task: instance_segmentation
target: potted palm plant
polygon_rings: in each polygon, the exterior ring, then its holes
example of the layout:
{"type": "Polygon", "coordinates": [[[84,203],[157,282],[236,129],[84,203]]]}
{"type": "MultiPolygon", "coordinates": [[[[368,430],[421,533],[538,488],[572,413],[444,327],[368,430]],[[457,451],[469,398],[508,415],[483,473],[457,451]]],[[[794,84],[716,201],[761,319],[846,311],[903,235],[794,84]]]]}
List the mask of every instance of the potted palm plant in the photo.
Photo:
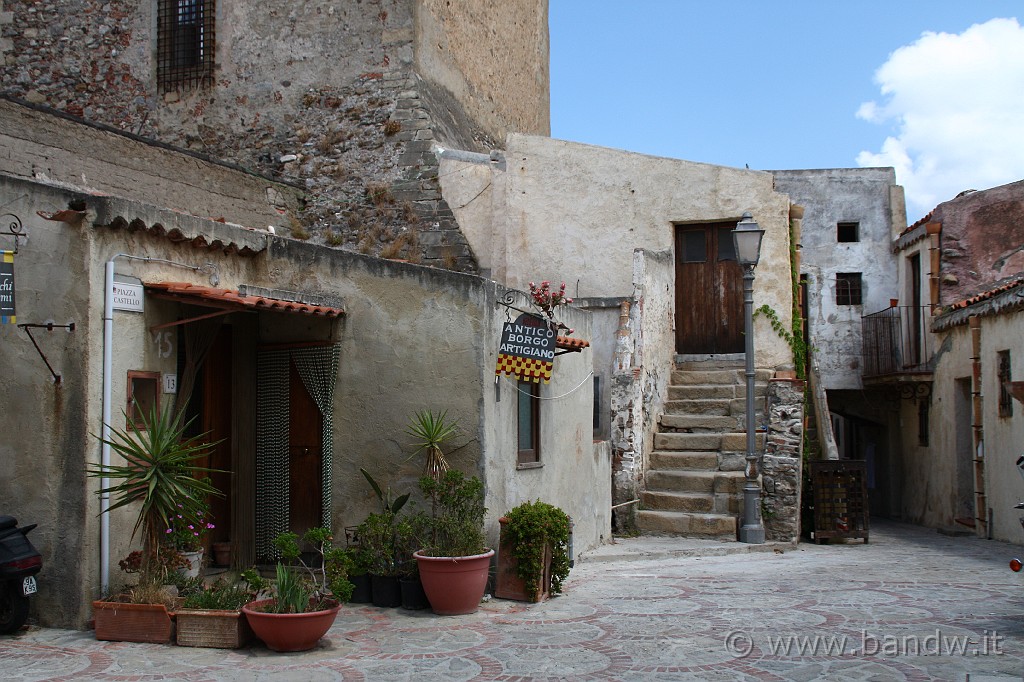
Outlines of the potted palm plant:
{"type": "Polygon", "coordinates": [[[276,579],[271,582],[266,581],[253,569],[245,570],[242,575],[255,591],[269,593],[270,597],[247,604],[241,608],[256,636],[272,650],[280,652],[306,651],[313,648],[331,627],[342,604],[350,598],[354,586],[347,579],[349,567],[347,551],[332,546],[333,538],[328,528],[311,528],[303,536],[303,542],[313,546],[319,556],[316,564],[310,565],[303,560],[296,534],[289,532],[280,534],[274,542],[283,559],[276,564],[276,579]]]}
{"type": "Polygon", "coordinates": [[[205,434],[189,437],[183,435],[190,424],[169,410],[159,411],[155,408],[147,415],[141,415],[141,427],[129,419],[127,431],[110,427],[110,438],[101,440],[124,459],[124,464],[92,466],[86,470],[89,477],[110,479],[110,484],[97,492],[101,495],[110,495],[111,503],[106,512],[137,504],[138,512],[131,538],[142,535],[142,549],[138,557],[139,584],[114,599],[93,601],[96,635],[97,639],[119,641],[170,642],[172,633],[171,614],[166,610],[171,598],[163,588],[167,567],[175,562],[166,555],[178,552],[161,541],[173,518],[179,511],[191,518],[197,518],[204,509],[208,496],[220,494],[202,474],[214,471],[196,464],[216,444],[204,441],[205,434]]]}
{"type": "Polygon", "coordinates": [[[457,615],[476,612],[485,591],[493,549],[486,548],[484,542],[484,518],[486,511],[483,485],[476,477],[466,478],[459,470],[448,470],[438,481],[426,475],[420,479],[420,486],[424,496],[431,501],[431,511],[424,539],[426,545],[414,553],[423,588],[434,612],[440,615],[457,615]]]}

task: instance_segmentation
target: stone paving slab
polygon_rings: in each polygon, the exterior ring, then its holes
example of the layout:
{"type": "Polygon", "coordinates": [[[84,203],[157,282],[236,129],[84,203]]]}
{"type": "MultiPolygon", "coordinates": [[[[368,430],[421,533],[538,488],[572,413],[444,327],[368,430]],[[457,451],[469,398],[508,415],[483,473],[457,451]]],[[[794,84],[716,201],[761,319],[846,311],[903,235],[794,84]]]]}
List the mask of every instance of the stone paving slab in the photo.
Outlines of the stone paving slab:
{"type": "Polygon", "coordinates": [[[474,615],[452,617],[362,606],[348,606],[314,652],[278,655],[260,646],[234,651],[96,641],[90,632],[31,627],[16,636],[0,638],[0,678],[7,680],[385,680],[715,680],[945,680],[1003,682],[1024,680],[1024,577],[1008,571],[1008,559],[1022,548],[970,537],[950,537],[912,526],[884,523],[873,526],[870,544],[745,546],[735,543],[649,538],[626,539],[586,555],[574,568],[564,595],[537,606],[491,599],[474,615]]]}

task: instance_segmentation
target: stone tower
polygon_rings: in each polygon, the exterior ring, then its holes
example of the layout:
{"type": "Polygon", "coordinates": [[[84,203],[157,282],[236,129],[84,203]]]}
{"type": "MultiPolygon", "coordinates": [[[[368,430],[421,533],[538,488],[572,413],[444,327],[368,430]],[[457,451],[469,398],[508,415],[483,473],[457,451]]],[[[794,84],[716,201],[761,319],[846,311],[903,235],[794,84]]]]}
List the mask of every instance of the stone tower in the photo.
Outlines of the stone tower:
{"type": "MultiPolygon", "coordinates": [[[[295,236],[341,247],[474,272],[477,262],[438,190],[435,145],[484,152],[502,145],[508,132],[549,135],[549,90],[547,0],[220,0],[45,0],[26,2],[0,2],[0,48],[3,52],[2,91],[6,95],[301,185],[309,196],[305,209],[282,216],[280,226],[295,236]]],[[[39,169],[57,178],[61,169],[39,169]]]]}

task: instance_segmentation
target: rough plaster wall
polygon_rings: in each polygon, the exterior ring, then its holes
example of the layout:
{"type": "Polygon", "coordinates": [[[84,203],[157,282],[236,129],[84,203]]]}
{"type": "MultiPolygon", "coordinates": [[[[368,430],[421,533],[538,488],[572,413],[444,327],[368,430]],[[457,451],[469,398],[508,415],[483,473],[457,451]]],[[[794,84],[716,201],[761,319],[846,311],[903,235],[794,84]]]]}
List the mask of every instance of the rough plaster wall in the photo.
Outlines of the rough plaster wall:
{"type": "Polygon", "coordinates": [[[504,0],[424,0],[417,4],[415,49],[417,70],[426,80],[439,86],[439,92],[452,93],[472,118],[480,122],[482,130],[473,136],[474,145],[466,149],[486,151],[505,138],[510,131],[549,136],[549,53],[547,0],[523,0],[515,3],[504,0]]]}
{"type": "Polygon", "coordinates": [[[93,192],[116,195],[163,206],[201,217],[223,218],[233,223],[264,229],[268,225],[280,223],[284,214],[298,209],[302,201],[302,191],[292,186],[229,168],[202,158],[169,151],[143,141],[25,107],[10,101],[0,100],[0,145],[4,158],[4,171],[15,176],[78,186],[93,192]]]}
{"type": "Polygon", "coordinates": [[[1024,271],[1024,180],[979,192],[974,192],[941,204],[933,212],[932,222],[942,223],[940,303],[946,305],[962,300],[989,287],[992,283],[1014,274],[1024,271]]]}
{"type": "MultiPolygon", "coordinates": [[[[86,416],[99,408],[90,376],[101,360],[98,326],[103,309],[87,305],[89,283],[80,275],[86,271],[90,253],[83,241],[68,238],[73,228],[58,229],[35,214],[39,204],[64,205],[67,196],[58,189],[46,189],[37,194],[26,182],[0,177],[0,205],[21,218],[27,239],[22,239],[15,259],[17,323],[76,323],[76,331],[35,329],[31,331],[62,382],[57,385],[25,332],[12,323],[0,326],[4,351],[0,355],[0,373],[4,378],[5,418],[9,426],[0,445],[0,460],[6,463],[0,475],[0,513],[14,516],[23,524],[39,524],[29,537],[44,557],[39,594],[32,601],[33,616],[43,625],[83,625],[90,614],[80,593],[83,585],[89,583],[92,553],[88,562],[78,560],[88,549],[95,534],[88,533],[97,512],[83,469],[84,454],[99,450],[90,434],[98,428],[86,416]]],[[[6,239],[4,249],[13,248],[12,239],[6,239]]]]}
{"type": "MultiPolygon", "coordinates": [[[[955,406],[956,379],[971,376],[972,372],[970,333],[965,325],[951,330],[940,337],[937,350],[931,397],[922,399],[930,400],[929,430],[929,448],[918,445],[918,403],[914,400],[899,400],[902,464],[902,480],[908,483],[903,487],[901,515],[908,522],[935,528],[955,529],[954,517],[957,507],[956,431],[958,427],[955,406]]],[[[1008,476],[1010,472],[996,472],[987,469],[988,476],[1008,476]]],[[[986,410],[992,398],[985,396],[986,410]]],[[[990,367],[985,367],[983,362],[983,372],[992,371],[990,367]]],[[[989,437],[986,432],[986,449],[989,437]]]]}
{"type": "Polygon", "coordinates": [[[895,184],[895,171],[891,168],[864,168],[785,171],[773,171],[776,189],[789,195],[792,201],[805,209],[800,239],[802,271],[815,274],[808,292],[808,314],[812,345],[818,358],[823,385],[826,390],[861,388],[861,316],[889,307],[889,299],[897,296],[896,256],[892,252],[890,244],[893,217],[890,193],[895,184]],[[861,272],[863,304],[856,306],[836,305],[835,283],[838,272],[861,272]],[[836,224],[840,222],[859,222],[859,241],[855,243],[838,243],[836,224]]]}
{"type": "MultiPolygon", "coordinates": [[[[494,174],[504,176],[504,195],[495,198],[505,210],[492,213],[504,222],[493,230],[491,243],[471,243],[475,253],[490,252],[492,276],[520,289],[540,273],[557,273],[569,283],[577,280],[580,297],[620,297],[632,295],[632,255],[635,248],[670,252],[674,247],[674,223],[736,220],[748,210],[766,231],[755,286],[755,307],[769,303],[778,313],[784,325],[789,325],[791,302],[788,241],[789,198],[772,190],[772,177],[766,173],[661,158],[538,137],[511,134],[507,141],[506,172],[496,168],[494,174]]],[[[763,324],[767,333],[759,334],[758,366],[774,366],[792,362],[789,347],[763,324]]],[[[444,178],[445,192],[461,178],[454,174],[444,178]]],[[[472,176],[463,182],[479,186],[479,178],[472,176]]],[[[471,238],[486,231],[466,229],[471,238]]]]}
{"type": "MultiPolygon", "coordinates": [[[[497,519],[518,504],[539,499],[562,508],[574,521],[574,550],[577,554],[599,545],[611,536],[611,458],[604,444],[594,442],[592,435],[593,397],[591,370],[593,360],[588,349],[580,353],[567,353],[556,357],[551,382],[541,387],[541,468],[517,469],[517,404],[516,383],[505,377],[499,379],[498,388],[484,391],[485,412],[494,444],[484,450],[488,480],[488,535],[492,542],[497,539],[498,528],[497,519]]],[[[590,314],[584,311],[562,308],[558,318],[576,330],[573,336],[589,339],[592,332],[590,314]]],[[[497,336],[486,347],[492,368],[497,359],[497,336]]],[[[499,309],[496,321],[500,324],[506,317],[499,309]]]]}
{"type": "Polygon", "coordinates": [[[1024,545],[1024,536],[1019,519],[1021,513],[1013,507],[1024,498],[1024,479],[1016,472],[1015,461],[1022,453],[1021,443],[1024,443],[1024,405],[1016,399],[1012,400],[1012,416],[1001,417],[999,413],[998,352],[1008,350],[1010,354],[1012,380],[1024,380],[1024,340],[1020,331],[1024,328],[1024,311],[1018,310],[1003,315],[982,318],[982,388],[984,397],[985,455],[987,504],[993,511],[993,523],[991,531],[994,539],[1024,545]]]}

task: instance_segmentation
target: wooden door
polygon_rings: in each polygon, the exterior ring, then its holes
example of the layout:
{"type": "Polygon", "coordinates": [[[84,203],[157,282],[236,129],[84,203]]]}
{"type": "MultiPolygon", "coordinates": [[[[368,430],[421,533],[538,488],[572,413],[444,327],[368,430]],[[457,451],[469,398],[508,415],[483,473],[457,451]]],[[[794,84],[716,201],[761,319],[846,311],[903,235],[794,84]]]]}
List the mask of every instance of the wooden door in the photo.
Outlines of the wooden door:
{"type": "Polygon", "coordinates": [[[742,271],[736,260],[732,232],[735,227],[733,223],[682,225],[676,227],[676,353],[700,354],[740,353],[744,351],[743,325],[742,271]]]}
{"type": "Polygon", "coordinates": [[[202,431],[208,433],[209,441],[220,441],[211,451],[208,461],[201,464],[220,471],[209,473],[213,485],[224,496],[211,496],[209,502],[215,528],[208,534],[209,542],[231,541],[232,482],[232,335],[230,325],[222,325],[206,357],[201,370],[202,420],[202,431]]]}
{"type": "Polygon", "coordinates": [[[289,478],[289,529],[301,536],[308,528],[321,526],[322,498],[321,468],[322,464],[322,416],[315,402],[306,389],[295,367],[292,363],[290,367],[289,478]]]}

